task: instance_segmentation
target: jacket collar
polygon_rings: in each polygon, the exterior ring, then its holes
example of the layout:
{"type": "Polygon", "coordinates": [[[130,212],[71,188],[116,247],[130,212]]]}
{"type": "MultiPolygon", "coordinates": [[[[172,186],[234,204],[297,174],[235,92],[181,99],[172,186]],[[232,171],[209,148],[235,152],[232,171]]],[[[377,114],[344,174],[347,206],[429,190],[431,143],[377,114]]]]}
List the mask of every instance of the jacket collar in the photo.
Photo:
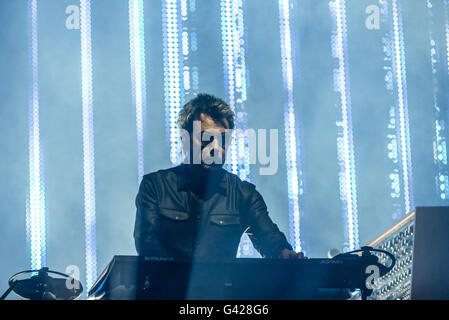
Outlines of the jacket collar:
{"type": "MultiPolygon", "coordinates": [[[[189,174],[187,166],[189,165],[183,163],[179,167],[177,178],[178,177],[177,181],[177,185],[178,191],[186,190],[192,187],[193,185],[192,177],[189,174]]],[[[221,193],[226,196],[227,194],[227,179],[226,175],[227,171],[221,168],[218,179],[213,183],[211,183],[209,190],[215,189],[221,193]]]]}

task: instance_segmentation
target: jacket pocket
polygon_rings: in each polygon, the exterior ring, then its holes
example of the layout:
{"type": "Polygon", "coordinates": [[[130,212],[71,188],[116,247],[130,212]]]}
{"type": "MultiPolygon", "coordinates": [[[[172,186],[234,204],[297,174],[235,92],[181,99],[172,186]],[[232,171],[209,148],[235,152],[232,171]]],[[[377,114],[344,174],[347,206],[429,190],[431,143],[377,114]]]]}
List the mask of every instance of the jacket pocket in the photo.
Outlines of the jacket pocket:
{"type": "Polygon", "coordinates": [[[189,221],[189,214],[185,211],[181,211],[176,209],[166,208],[159,208],[158,212],[159,214],[159,238],[162,244],[170,253],[175,255],[185,251],[191,246],[192,238],[191,224],[189,221]]]}
{"type": "Polygon", "coordinates": [[[240,216],[237,214],[214,214],[210,216],[210,221],[212,224],[225,227],[230,226],[236,226],[240,225],[240,216]]]}
{"type": "Polygon", "coordinates": [[[216,255],[222,257],[235,258],[242,233],[240,222],[240,215],[232,213],[215,213],[209,215],[208,233],[210,236],[206,244],[212,256],[216,255]]]}
{"type": "Polygon", "coordinates": [[[188,220],[189,216],[187,212],[174,209],[166,208],[159,208],[159,213],[162,217],[167,218],[174,221],[184,221],[188,220]]]}

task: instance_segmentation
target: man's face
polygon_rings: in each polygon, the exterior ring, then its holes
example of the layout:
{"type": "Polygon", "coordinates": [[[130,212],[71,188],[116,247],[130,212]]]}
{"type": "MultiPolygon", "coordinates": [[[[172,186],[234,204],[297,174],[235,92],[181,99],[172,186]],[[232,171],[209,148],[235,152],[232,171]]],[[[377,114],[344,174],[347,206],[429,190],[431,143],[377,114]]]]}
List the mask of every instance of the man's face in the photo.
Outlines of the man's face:
{"type": "Polygon", "coordinates": [[[195,134],[195,124],[194,127],[194,131],[191,135],[190,150],[192,154],[192,159],[194,159],[193,153],[196,153],[196,159],[201,159],[201,167],[208,170],[221,168],[225,161],[226,151],[230,139],[226,137],[226,129],[229,129],[229,122],[225,119],[221,119],[220,121],[216,121],[208,115],[202,113],[195,120],[200,121],[201,127],[200,125],[201,135],[195,134]]]}

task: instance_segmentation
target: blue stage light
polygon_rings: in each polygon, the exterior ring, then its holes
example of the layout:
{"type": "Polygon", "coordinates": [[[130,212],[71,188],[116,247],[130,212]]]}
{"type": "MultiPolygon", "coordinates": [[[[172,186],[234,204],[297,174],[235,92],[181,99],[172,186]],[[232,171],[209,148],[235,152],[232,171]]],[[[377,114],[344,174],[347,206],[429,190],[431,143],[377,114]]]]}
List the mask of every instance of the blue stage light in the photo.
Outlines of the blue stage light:
{"type": "Polygon", "coordinates": [[[29,104],[29,192],[27,204],[27,217],[26,221],[27,233],[27,238],[30,248],[31,269],[35,270],[46,266],[46,227],[45,186],[43,172],[43,157],[40,142],[40,124],[39,120],[40,116],[39,98],[38,47],[38,13],[37,0],[28,0],[28,8],[30,15],[31,22],[30,24],[29,49],[31,65],[31,86],[29,104]]]}
{"type": "Polygon", "coordinates": [[[170,152],[170,160],[172,165],[178,165],[182,160],[182,149],[179,134],[176,123],[178,114],[181,108],[181,72],[182,68],[180,64],[180,52],[179,35],[180,26],[178,16],[178,2],[175,0],[167,0],[162,3],[163,31],[164,65],[164,80],[165,94],[166,116],[166,124],[167,136],[170,152]]]}
{"type": "Polygon", "coordinates": [[[340,198],[343,204],[343,210],[345,225],[345,250],[353,250],[358,248],[358,223],[357,202],[356,177],[354,154],[351,102],[347,42],[346,9],[344,0],[335,0],[329,2],[332,16],[335,22],[335,27],[332,42],[333,55],[338,61],[337,67],[334,71],[334,88],[340,95],[341,119],[337,120],[338,135],[337,142],[338,156],[340,168],[339,178],[340,186],[340,198]]]}
{"type": "Polygon", "coordinates": [[[83,150],[84,189],[85,225],[86,284],[88,290],[92,286],[97,277],[96,237],[95,171],[94,142],[93,113],[92,71],[91,32],[91,4],[90,0],[80,0],[80,24],[81,46],[82,105],[83,150]]]}
{"type": "MultiPolygon", "coordinates": [[[[436,26],[432,18],[436,15],[434,4],[435,1],[427,0],[427,11],[429,18],[429,29],[430,59],[432,71],[433,91],[433,112],[435,117],[433,142],[434,156],[434,162],[437,168],[437,172],[435,176],[436,180],[436,194],[442,199],[447,199],[449,195],[449,191],[444,183],[442,184],[438,183],[438,178],[448,174],[447,161],[446,139],[447,135],[447,124],[446,113],[444,108],[440,108],[447,102],[441,100],[439,92],[445,90],[442,86],[441,79],[445,76],[442,74],[444,69],[443,62],[437,49],[440,47],[439,41],[435,35],[439,33],[439,30],[435,30],[436,26]]],[[[447,1],[444,1],[445,21],[445,31],[448,31],[447,6],[447,1]]],[[[446,32],[446,40],[449,40],[448,34],[446,32]]]]}
{"type": "Polygon", "coordinates": [[[289,0],[279,0],[280,37],[281,53],[281,60],[284,88],[285,103],[284,104],[284,129],[285,135],[286,157],[287,178],[288,190],[290,232],[290,241],[295,251],[301,251],[300,224],[299,186],[301,177],[298,173],[298,160],[296,156],[301,153],[301,142],[296,140],[296,121],[293,98],[293,75],[294,71],[293,66],[294,51],[292,49],[292,33],[290,17],[290,5],[289,0]]]}
{"type": "Polygon", "coordinates": [[[144,25],[144,7],[143,0],[129,0],[129,35],[130,55],[131,77],[132,92],[133,104],[135,105],[136,113],[137,143],[137,163],[138,183],[140,183],[144,174],[144,139],[146,112],[146,77],[145,48],[144,25]]]}
{"type": "Polygon", "coordinates": [[[221,0],[221,20],[223,60],[224,65],[225,85],[230,106],[236,115],[235,125],[240,131],[235,130],[235,137],[229,146],[230,162],[228,166],[228,170],[237,175],[243,180],[250,180],[249,154],[248,147],[248,140],[245,134],[247,127],[247,116],[244,104],[246,100],[246,77],[245,54],[245,38],[243,14],[243,4],[242,0],[233,1],[229,0],[221,0]]]}
{"type": "Polygon", "coordinates": [[[392,0],[393,30],[393,49],[394,75],[397,83],[397,118],[399,121],[399,151],[401,164],[404,196],[404,214],[408,213],[413,208],[412,175],[412,171],[410,143],[407,94],[406,72],[402,21],[402,17],[400,9],[396,0],[392,0]]]}
{"type": "MultiPolygon", "coordinates": [[[[243,180],[251,181],[250,173],[248,139],[246,132],[248,127],[247,122],[247,114],[245,109],[246,95],[246,77],[245,54],[245,38],[243,12],[243,0],[238,0],[234,1],[228,0],[220,0],[221,12],[221,29],[223,60],[225,86],[229,105],[236,115],[235,120],[235,126],[238,130],[234,131],[234,138],[229,146],[228,155],[230,161],[226,161],[228,170],[237,175],[243,180]]],[[[254,256],[255,251],[251,242],[245,233],[241,240],[237,254],[237,257],[247,257],[254,256]]]]}

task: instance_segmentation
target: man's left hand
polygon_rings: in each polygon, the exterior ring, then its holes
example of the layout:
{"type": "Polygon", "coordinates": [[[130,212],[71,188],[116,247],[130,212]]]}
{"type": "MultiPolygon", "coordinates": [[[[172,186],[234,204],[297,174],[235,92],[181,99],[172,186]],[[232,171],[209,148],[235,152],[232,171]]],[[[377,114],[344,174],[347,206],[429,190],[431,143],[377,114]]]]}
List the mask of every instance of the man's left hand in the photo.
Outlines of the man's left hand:
{"type": "Polygon", "coordinates": [[[309,258],[305,257],[303,252],[298,252],[298,253],[294,251],[286,249],[283,249],[279,257],[279,258],[284,259],[307,259],[309,258]]]}

